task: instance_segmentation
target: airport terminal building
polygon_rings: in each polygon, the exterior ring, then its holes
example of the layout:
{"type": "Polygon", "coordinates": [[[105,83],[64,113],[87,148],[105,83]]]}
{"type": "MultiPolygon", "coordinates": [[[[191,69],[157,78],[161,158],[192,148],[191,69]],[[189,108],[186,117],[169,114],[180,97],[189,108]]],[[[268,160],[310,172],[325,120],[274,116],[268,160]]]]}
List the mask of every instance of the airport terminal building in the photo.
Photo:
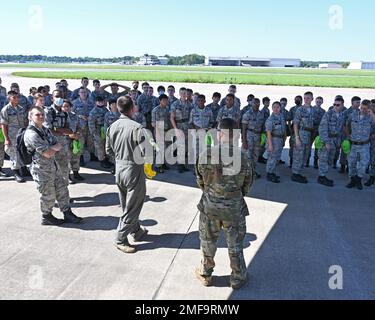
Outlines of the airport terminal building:
{"type": "Polygon", "coordinates": [[[295,67],[301,67],[301,59],[273,58],[265,58],[233,57],[207,57],[205,63],[208,66],[238,66],[261,67],[274,67],[278,68],[295,67]]]}

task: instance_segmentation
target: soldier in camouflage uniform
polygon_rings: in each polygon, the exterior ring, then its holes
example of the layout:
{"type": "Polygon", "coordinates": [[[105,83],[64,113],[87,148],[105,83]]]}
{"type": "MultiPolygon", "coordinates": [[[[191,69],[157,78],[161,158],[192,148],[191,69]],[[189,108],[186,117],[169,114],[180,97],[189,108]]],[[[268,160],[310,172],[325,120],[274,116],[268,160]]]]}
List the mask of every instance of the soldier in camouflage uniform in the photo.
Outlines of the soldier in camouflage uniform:
{"type": "MultiPolygon", "coordinates": [[[[260,156],[261,148],[261,136],[264,130],[264,125],[267,119],[264,118],[264,113],[260,111],[260,101],[257,97],[253,101],[253,106],[248,112],[244,114],[242,121],[243,148],[247,152],[249,160],[253,163],[254,168],[256,169],[256,164],[260,156]]],[[[257,173],[256,173],[258,180],[261,176],[257,173]]]]}
{"type": "Polygon", "coordinates": [[[216,122],[219,123],[223,120],[226,119],[231,119],[235,121],[236,125],[236,129],[240,128],[241,111],[233,105],[235,105],[235,96],[232,94],[228,94],[226,98],[226,105],[221,108],[218,114],[218,116],[216,122]]]}
{"type": "Polygon", "coordinates": [[[83,220],[74,215],[70,206],[70,197],[66,182],[61,172],[55,157],[57,153],[62,152],[63,147],[49,129],[43,126],[44,118],[44,112],[43,108],[37,107],[32,107],[30,114],[30,122],[31,126],[26,130],[24,138],[25,145],[33,156],[33,161],[31,167],[32,176],[37,186],[38,191],[40,195],[40,203],[42,215],[42,225],[60,225],[63,223],[79,223],[83,220]],[[52,214],[56,199],[61,211],[64,215],[64,220],[60,220],[54,217],[52,214]]]}
{"type": "Polygon", "coordinates": [[[295,103],[296,105],[289,110],[287,118],[287,136],[290,136],[289,145],[289,153],[290,163],[289,167],[292,168],[293,164],[293,155],[295,144],[295,138],[293,122],[295,115],[296,111],[302,106],[303,97],[298,95],[295,99],[295,103]]]}
{"type": "Polygon", "coordinates": [[[7,96],[7,92],[6,88],[2,86],[2,80],[0,76],[0,96],[5,96],[5,97],[7,96]]]}
{"type": "MultiPolygon", "coordinates": [[[[155,96],[154,95],[154,88],[150,86],[149,88],[148,95],[150,96],[151,100],[152,110],[158,106],[159,104],[159,98],[155,96]]],[[[163,92],[162,94],[164,94],[163,92]]]]}
{"type": "Polygon", "coordinates": [[[110,83],[112,84],[105,85],[99,88],[100,92],[104,92],[105,91],[107,96],[107,101],[112,100],[116,100],[116,101],[121,97],[126,95],[130,93],[131,89],[129,87],[121,85],[117,83],[110,83]],[[109,87],[111,88],[111,93],[108,93],[108,92],[104,90],[109,87]],[[119,88],[120,88],[124,89],[120,93],[119,88]]]}
{"type": "MultiPolygon", "coordinates": [[[[236,97],[237,89],[238,88],[234,85],[231,85],[228,90],[228,93],[234,96],[234,108],[238,111],[242,110],[241,109],[241,103],[240,99],[236,97]]],[[[223,98],[220,104],[220,105],[222,108],[226,106],[227,105],[227,101],[226,98],[223,98]]]]}
{"type": "Polygon", "coordinates": [[[142,84],[142,88],[143,92],[138,98],[136,102],[137,105],[139,109],[139,112],[143,114],[145,116],[146,120],[146,124],[147,129],[151,129],[151,114],[153,107],[153,100],[151,95],[150,97],[149,91],[150,85],[146,82],[142,84]]]}
{"type": "Polygon", "coordinates": [[[73,132],[71,129],[70,120],[68,114],[61,109],[65,101],[61,97],[61,92],[56,90],[53,93],[53,105],[44,109],[46,113],[44,126],[52,131],[55,136],[57,140],[62,146],[62,150],[56,154],[55,159],[58,164],[64,179],[67,185],[69,184],[70,162],[70,154],[69,150],[70,146],[70,141],[69,136],[73,134],[73,132]]]}
{"type": "Polygon", "coordinates": [[[154,129],[154,134],[155,138],[160,150],[156,155],[156,161],[155,168],[158,173],[164,173],[164,171],[169,169],[165,162],[165,151],[168,146],[168,144],[166,140],[165,135],[170,129],[169,122],[170,124],[170,115],[168,111],[168,104],[169,100],[167,95],[163,94],[159,98],[160,103],[152,112],[152,125],[154,129]]]}
{"type": "Polygon", "coordinates": [[[84,140],[79,127],[79,119],[77,115],[72,111],[72,103],[68,100],[64,100],[64,103],[61,109],[68,114],[69,121],[70,125],[70,128],[74,134],[70,135],[68,142],[69,144],[68,150],[69,150],[70,167],[73,172],[73,176],[69,176],[69,180],[74,183],[77,181],[80,182],[85,180],[79,173],[80,169],[80,158],[83,152],[83,147],[78,154],[74,154],[72,148],[73,141],[79,141],[82,147],[84,144],[84,140]]]}
{"type": "Polygon", "coordinates": [[[196,170],[197,183],[203,192],[198,208],[200,212],[199,231],[201,244],[202,258],[201,265],[196,270],[195,274],[204,286],[211,286],[215,263],[214,259],[217,251],[217,244],[221,230],[223,229],[227,240],[230,262],[232,273],[230,279],[231,288],[237,290],[247,283],[247,269],[243,253],[243,243],[246,232],[246,217],[249,213],[244,197],[248,194],[253,182],[253,168],[246,155],[242,153],[240,148],[234,147],[233,131],[236,127],[236,122],[227,118],[220,122],[220,145],[206,150],[200,157],[197,163],[196,170]],[[240,159],[240,168],[236,170],[225,162],[223,158],[216,159],[215,154],[232,154],[240,159]]]}
{"type": "Polygon", "coordinates": [[[86,89],[87,95],[87,97],[89,97],[91,96],[91,92],[88,88],[89,83],[89,79],[87,77],[83,77],[81,81],[81,87],[74,90],[72,93],[71,97],[70,98],[72,102],[80,97],[79,93],[81,89],[82,88],[86,89]]]}
{"type": "Polygon", "coordinates": [[[19,94],[14,91],[10,91],[8,96],[9,104],[2,108],[1,113],[1,121],[2,129],[5,140],[4,146],[6,152],[10,158],[11,165],[11,169],[15,178],[18,183],[24,183],[25,179],[22,177],[22,173],[20,170],[24,167],[20,160],[17,153],[17,135],[20,129],[27,127],[27,120],[24,108],[19,105],[19,94]]]}
{"type": "Polygon", "coordinates": [[[307,178],[301,175],[305,166],[309,148],[314,130],[314,124],[315,114],[314,110],[311,105],[313,100],[313,94],[310,92],[306,92],[304,96],[305,104],[296,111],[295,117],[293,122],[294,124],[294,130],[296,142],[294,150],[294,160],[292,170],[293,171],[292,180],[299,183],[308,183],[307,178]]]}
{"type": "MultiPolygon", "coordinates": [[[[309,153],[306,165],[307,169],[310,165],[310,161],[312,153],[312,147],[315,140],[319,134],[319,127],[323,117],[325,113],[325,110],[321,107],[324,103],[324,99],[322,97],[318,97],[314,100],[316,101],[316,105],[314,108],[315,112],[314,129],[315,130],[313,135],[312,138],[311,146],[309,150],[309,153]]],[[[314,168],[318,170],[318,162],[319,158],[317,149],[315,149],[314,154],[314,168]]]]}
{"type": "Polygon", "coordinates": [[[169,86],[167,90],[168,94],[168,100],[169,98],[168,105],[168,112],[172,111],[171,110],[172,105],[177,101],[179,100],[177,99],[179,98],[175,97],[175,87],[173,86],[169,86]]]}
{"type": "Polygon", "coordinates": [[[334,187],[334,182],[326,177],[330,167],[332,166],[337,150],[341,148],[342,139],[342,135],[345,124],[345,120],[343,112],[342,113],[343,104],[341,100],[336,100],[334,104],[334,108],[326,113],[323,117],[319,127],[319,134],[320,138],[323,143],[323,148],[319,152],[319,170],[320,174],[318,179],[318,183],[329,187],[334,187]]]}
{"type": "MultiPolygon", "coordinates": [[[[269,110],[270,104],[270,98],[266,97],[262,99],[262,101],[264,106],[262,110],[260,111],[263,113],[264,121],[263,125],[265,124],[266,120],[270,117],[271,113],[270,108],[269,110]]],[[[265,147],[266,146],[260,146],[258,162],[264,164],[268,163],[267,162],[267,159],[264,157],[267,157],[267,151],[265,147]]]]}
{"type": "Polygon", "coordinates": [[[267,134],[267,140],[266,149],[268,150],[267,171],[267,180],[274,183],[280,183],[280,177],[276,175],[276,168],[281,158],[283,149],[285,144],[286,136],[286,121],[285,117],[281,112],[281,104],[278,102],[274,102],[272,106],[273,114],[266,120],[265,127],[267,134]]]}
{"type": "Polygon", "coordinates": [[[185,154],[185,159],[178,159],[178,168],[179,174],[190,170],[185,166],[186,160],[186,156],[188,153],[188,135],[190,115],[190,111],[192,108],[191,104],[187,100],[187,88],[180,88],[180,99],[173,104],[171,108],[171,114],[170,119],[172,126],[176,131],[177,139],[177,145],[180,150],[184,150],[185,154]]]}
{"type": "MultiPolygon", "coordinates": [[[[95,102],[91,101],[91,99],[88,99],[86,90],[82,88],[79,92],[80,97],[73,101],[73,107],[72,111],[78,116],[79,120],[79,128],[80,128],[83,141],[83,147],[87,149],[91,157],[91,161],[97,161],[95,154],[95,150],[92,136],[89,131],[88,125],[88,121],[89,115],[92,110],[95,106],[95,102]]],[[[82,154],[80,164],[82,167],[84,164],[84,158],[82,154]]],[[[95,96],[98,97],[100,96],[95,96]]]]}
{"type": "Polygon", "coordinates": [[[91,92],[89,98],[94,105],[98,96],[99,96],[103,97],[107,102],[109,99],[110,94],[106,91],[105,90],[101,90],[101,85],[100,81],[96,79],[96,80],[93,81],[94,91],[91,92]]]}
{"type": "MultiPolygon", "coordinates": [[[[119,120],[121,115],[118,110],[117,107],[117,101],[115,100],[109,100],[109,112],[106,113],[104,121],[104,131],[107,132],[110,126],[114,123],[119,120]]],[[[110,163],[114,166],[112,170],[112,173],[115,174],[115,158],[108,155],[110,159],[109,158],[110,163]]]]}
{"type": "Polygon", "coordinates": [[[103,98],[99,96],[96,101],[96,107],[91,111],[89,116],[88,123],[89,131],[93,138],[94,142],[95,151],[99,161],[101,162],[101,167],[107,169],[112,167],[107,156],[105,152],[105,131],[103,137],[105,115],[108,113],[107,102],[103,98]]]}
{"type": "Polygon", "coordinates": [[[204,151],[206,146],[205,141],[206,134],[209,130],[213,128],[215,124],[213,113],[211,108],[205,106],[206,99],[204,95],[199,95],[197,101],[197,105],[193,109],[191,113],[190,118],[189,124],[191,128],[195,130],[194,134],[195,142],[195,156],[196,160],[199,157],[200,153],[204,151]]]}
{"type": "Polygon", "coordinates": [[[7,102],[7,98],[6,95],[0,95],[0,110],[5,106],[7,102]]]}
{"type": "MultiPolygon", "coordinates": [[[[353,97],[351,102],[352,102],[351,106],[349,109],[343,110],[345,121],[345,127],[347,124],[347,122],[350,116],[354,111],[358,111],[360,108],[361,102],[361,98],[359,97],[353,97]]],[[[348,155],[346,155],[340,148],[337,152],[338,152],[337,155],[340,153],[340,149],[341,150],[340,159],[340,163],[341,169],[340,167],[339,173],[344,174],[346,173],[346,171],[348,163],[348,155]]],[[[345,135],[343,132],[343,139],[347,138],[349,137],[345,137],[345,135]]],[[[335,157],[338,158],[338,156],[335,157]]]]}
{"type": "Polygon", "coordinates": [[[209,108],[212,110],[214,119],[214,126],[216,129],[217,125],[217,122],[216,122],[218,114],[221,108],[220,103],[219,105],[221,98],[221,94],[217,92],[216,91],[213,95],[212,100],[213,101],[211,104],[207,105],[207,108],[209,108]]]}
{"type": "Polygon", "coordinates": [[[346,133],[350,137],[352,146],[351,152],[348,159],[349,165],[349,174],[351,181],[347,186],[347,188],[352,188],[356,187],[360,190],[363,190],[362,181],[367,168],[370,163],[370,139],[373,125],[375,124],[375,115],[370,108],[371,102],[368,100],[363,100],[360,111],[355,111],[349,116],[347,124],[346,133]]]}
{"type": "MultiPolygon", "coordinates": [[[[369,172],[370,176],[369,180],[365,183],[365,186],[370,187],[375,184],[375,124],[373,124],[372,127],[371,131],[370,154],[370,168],[369,172]]],[[[372,100],[371,103],[371,109],[374,114],[375,114],[375,100],[372,100]]]]}
{"type": "MultiPolygon", "coordinates": [[[[20,93],[20,89],[18,84],[17,83],[13,83],[10,90],[16,92],[19,96],[19,105],[23,108],[25,113],[25,117],[27,118],[28,112],[30,110],[31,104],[28,99],[27,97],[20,93]]],[[[9,100],[8,101],[9,103],[9,100]]]]}
{"type": "Polygon", "coordinates": [[[147,121],[145,116],[140,110],[138,106],[138,105],[135,104],[134,108],[135,110],[134,115],[133,113],[132,119],[136,122],[142,125],[142,127],[146,129],[147,127],[147,121]]]}
{"type": "MultiPolygon", "coordinates": [[[[4,146],[4,141],[0,141],[0,177],[8,177],[8,173],[7,175],[3,170],[4,161],[5,153],[4,149],[5,145],[4,146]]],[[[0,113],[1,111],[5,105],[7,100],[7,97],[4,95],[2,95],[2,91],[0,91],[0,113]]],[[[1,127],[0,125],[0,130],[2,130],[1,127]]],[[[1,120],[1,116],[0,118],[1,120]]]]}

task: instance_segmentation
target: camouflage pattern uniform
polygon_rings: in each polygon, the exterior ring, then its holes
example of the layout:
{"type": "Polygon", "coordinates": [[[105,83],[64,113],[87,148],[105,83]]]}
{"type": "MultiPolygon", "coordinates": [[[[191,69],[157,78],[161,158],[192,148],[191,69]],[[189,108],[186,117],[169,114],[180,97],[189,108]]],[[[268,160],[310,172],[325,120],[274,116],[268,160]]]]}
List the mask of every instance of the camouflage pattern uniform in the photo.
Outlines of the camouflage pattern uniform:
{"type": "Polygon", "coordinates": [[[294,124],[299,127],[299,135],[301,142],[300,148],[295,145],[294,150],[294,160],[292,169],[294,174],[298,175],[301,174],[306,164],[310,145],[312,140],[312,136],[314,131],[314,125],[315,113],[312,107],[301,106],[296,112],[294,119],[294,124]]]}
{"type": "Polygon", "coordinates": [[[191,128],[197,130],[194,134],[195,146],[195,157],[198,158],[200,153],[205,149],[205,139],[203,139],[208,131],[213,128],[214,124],[214,119],[212,110],[206,106],[202,109],[197,106],[195,106],[190,115],[190,119],[189,123],[191,128]],[[203,134],[204,131],[204,136],[203,134]]]}
{"type": "MultiPolygon", "coordinates": [[[[266,131],[272,133],[272,139],[273,153],[268,153],[267,170],[267,174],[276,174],[276,168],[278,163],[281,159],[283,149],[285,144],[286,130],[286,122],[283,114],[277,115],[273,113],[266,121],[265,126],[266,131]]],[[[268,141],[266,147],[268,151],[268,141]]]]}
{"type": "Polygon", "coordinates": [[[17,135],[19,130],[26,127],[26,116],[24,108],[19,105],[14,108],[11,104],[7,104],[1,111],[1,124],[8,126],[8,134],[11,144],[10,146],[5,146],[5,152],[9,155],[11,164],[11,170],[19,170],[23,165],[20,160],[17,153],[17,135]]]}
{"type": "Polygon", "coordinates": [[[182,143],[184,143],[185,152],[187,155],[188,151],[188,135],[190,115],[191,105],[188,101],[184,102],[180,100],[178,100],[172,105],[171,112],[171,113],[175,112],[175,121],[178,129],[182,131],[183,132],[185,137],[185,141],[180,141],[180,139],[177,140],[180,149],[182,147],[182,143]]]}
{"type": "MultiPolygon", "coordinates": [[[[79,98],[79,92],[81,88],[76,88],[78,89],[75,89],[72,93],[70,97],[71,100],[73,101],[79,98]]],[[[88,99],[91,95],[91,91],[90,90],[86,88],[87,95],[88,99]]]]}
{"type": "Polygon", "coordinates": [[[370,171],[369,173],[371,177],[375,177],[375,124],[372,125],[371,134],[371,138],[370,155],[370,171]]]}
{"type": "Polygon", "coordinates": [[[295,116],[296,111],[301,107],[299,106],[294,106],[289,110],[287,118],[287,122],[291,123],[288,125],[287,132],[288,130],[290,134],[289,147],[290,145],[289,153],[289,157],[292,163],[293,159],[293,156],[295,144],[295,137],[293,125],[293,121],[295,116]]]}
{"type": "MultiPolygon", "coordinates": [[[[171,126],[170,125],[170,113],[168,112],[168,108],[162,108],[159,104],[152,112],[152,125],[154,129],[154,135],[157,143],[161,151],[166,149],[169,144],[165,139],[165,133],[170,130],[171,126]]],[[[156,167],[160,168],[164,163],[163,153],[161,152],[156,154],[156,167]]]]}
{"type": "MultiPolygon", "coordinates": [[[[53,104],[53,106],[46,108],[45,109],[46,116],[44,126],[52,131],[59,129],[70,129],[70,122],[68,114],[62,110],[58,111],[53,104]]],[[[65,136],[56,136],[57,141],[64,146],[62,150],[56,154],[55,159],[58,164],[64,179],[65,179],[67,185],[69,184],[70,162],[71,159],[69,158],[70,154],[69,150],[70,146],[70,139],[65,136]]]]}
{"type": "Polygon", "coordinates": [[[151,113],[153,109],[153,100],[151,96],[145,94],[141,94],[138,98],[137,100],[137,104],[139,108],[139,112],[143,114],[144,115],[146,119],[147,129],[151,129],[151,113]]]}
{"type": "MultiPolygon", "coordinates": [[[[104,128],[105,132],[107,132],[109,127],[118,120],[119,120],[121,115],[119,112],[114,112],[110,111],[106,113],[104,121],[104,128]]],[[[115,160],[114,157],[110,157],[110,162],[113,164],[115,164],[115,160]]]]}
{"type": "MultiPolygon", "coordinates": [[[[309,149],[309,155],[307,161],[309,162],[311,157],[312,151],[312,147],[315,140],[319,134],[319,127],[323,117],[324,116],[326,112],[323,108],[315,106],[314,108],[315,110],[314,130],[314,133],[312,137],[311,145],[309,149]]],[[[317,149],[315,149],[314,154],[314,161],[315,165],[317,163],[319,158],[317,149]]]]}
{"type": "Polygon", "coordinates": [[[117,230],[116,243],[119,245],[129,245],[128,235],[132,234],[135,235],[141,228],[139,218],[146,196],[146,179],[143,164],[137,163],[134,158],[135,150],[138,150],[139,146],[144,140],[144,130],[141,125],[127,117],[122,115],[119,120],[112,125],[107,132],[106,147],[106,153],[110,156],[116,158],[116,181],[119,191],[123,215],[120,219],[119,225],[117,230]]]}
{"type": "Polygon", "coordinates": [[[7,97],[3,95],[0,95],[0,110],[6,105],[7,101],[7,97]]]}
{"type": "Polygon", "coordinates": [[[45,101],[44,103],[45,107],[49,107],[52,106],[53,102],[53,98],[51,94],[48,94],[48,95],[44,97],[45,101]]]}
{"type": "Polygon", "coordinates": [[[233,107],[229,109],[226,105],[219,110],[218,116],[216,120],[217,123],[219,123],[224,119],[229,119],[227,118],[234,120],[237,124],[238,127],[236,128],[239,128],[239,123],[241,118],[241,114],[240,110],[239,110],[233,106],[233,107]]]}
{"type": "MultiPolygon", "coordinates": [[[[235,97],[234,105],[233,107],[238,111],[242,110],[241,109],[241,102],[239,98],[237,97],[235,97]]],[[[220,104],[221,108],[225,107],[227,102],[226,101],[226,97],[224,97],[221,102],[220,104]]]]}
{"type": "Polygon", "coordinates": [[[138,123],[142,125],[143,128],[147,128],[147,122],[146,118],[143,113],[139,112],[133,115],[133,120],[138,123]]]}
{"type": "Polygon", "coordinates": [[[92,136],[94,141],[94,145],[97,157],[100,162],[104,161],[106,157],[105,148],[105,139],[102,139],[101,132],[104,125],[105,116],[108,112],[108,109],[105,107],[102,108],[96,107],[90,112],[88,123],[89,131],[92,136]]]}
{"type": "MultiPolygon", "coordinates": [[[[30,152],[35,152],[33,155],[33,161],[31,167],[31,173],[36,184],[40,197],[41,211],[43,215],[47,215],[52,214],[56,199],[60,209],[63,213],[70,211],[70,198],[66,180],[63,176],[58,163],[55,158],[48,159],[41,155],[59,142],[48,128],[44,127],[42,129],[38,129],[44,137],[44,140],[35,132],[29,129],[26,132],[24,138],[25,144],[30,152]]],[[[66,153],[62,155],[66,158],[66,153]]],[[[34,123],[30,124],[36,127],[34,123]]]]}
{"type": "Polygon", "coordinates": [[[212,103],[208,105],[207,104],[207,108],[211,109],[211,110],[213,114],[214,121],[215,123],[214,122],[214,127],[217,127],[217,123],[216,122],[218,116],[219,110],[220,112],[221,106],[218,104],[212,103]]]}
{"type": "MultiPolygon", "coordinates": [[[[73,140],[68,139],[69,143],[69,144],[68,148],[70,157],[69,156],[71,169],[74,172],[79,172],[80,170],[80,158],[83,153],[83,149],[82,148],[81,152],[76,155],[73,154],[72,146],[73,140]]],[[[77,115],[73,112],[69,112],[68,115],[71,130],[78,135],[78,140],[82,146],[84,145],[84,141],[83,137],[80,132],[79,123],[79,119],[77,115]]]]}
{"type": "Polygon", "coordinates": [[[243,116],[242,123],[243,127],[246,129],[246,136],[248,147],[247,153],[249,160],[253,162],[254,168],[255,168],[259,158],[261,149],[261,136],[263,132],[266,119],[264,118],[264,114],[261,110],[256,111],[252,108],[243,116]]]}
{"type": "Polygon", "coordinates": [[[231,170],[222,163],[214,166],[211,155],[220,152],[215,148],[224,148],[231,149],[233,153],[233,147],[228,145],[221,145],[205,151],[200,157],[197,164],[196,171],[197,182],[203,193],[201,200],[198,206],[200,213],[199,230],[201,245],[201,249],[203,258],[199,270],[200,275],[204,277],[211,277],[214,271],[215,263],[214,259],[217,251],[217,243],[222,229],[223,229],[227,240],[230,261],[230,265],[232,270],[231,279],[231,285],[237,285],[245,281],[247,277],[247,269],[243,253],[243,243],[246,233],[246,216],[249,215],[248,209],[244,198],[248,193],[253,183],[254,175],[253,169],[245,154],[238,150],[241,155],[241,168],[240,173],[234,173],[226,176],[222,173],[227,169],[231,170]]]}
{"type": "MultiPolygon", "coordinates": [[[[348,163],[348,155],[346,155],[343,151],[342,153],[341,147],[338,151],[337,149],[336,159],[338,159],[338,155],[340,160],[340,165],[343,167],[347,165],[348,163]],[[341,154],[340,152],[341,150],[341,154]]],[[[349,118],[352,114],[354,111],[358,111],[360,109],[355,109],[352,107],[348,108],[350,109],[344,110],[343,110],[345,125],[349,124],[348,123],[349,118]]],[[[344,131],[343,134],[343,139],[349,138],[347,136],[346,138],[344,131]]]]}
{"type": "Polygon", "coordinates": [[[79,128],[80,128],[84,143],[83,146],[86,147],[90,154],[94,154],[95,150],[94,144],[93,142],[93,138],[89,131],[88,124],[88,118],[90,114],[90,113],[95,106],[95,105],[92,101],[88,99],[85,101],[83,101],[79,98],[73,101],[73,106],[72,110],[79,118],[79,128]],[[85,119],[81,118],[85,116],[85,119]]]}
{"type": "MultiPolygon", "coordinates": [[[[263,107],[264,108],[260,111],[263,113],[264,120],[263,125],[264,127],[266,120],[270,117],[271,113],[269,108],[263,107]]],[[[268,158],[268,151],[267,151],[265,146],[260,146],[259,153],[260,156],[264,156],[264,157],[268,158]]]]}
{"type": "Polygon", "coordinates": [[[342,138],[342,133],[344,128],[345,122],[344,114],[341,112],[338,113],[333,110],[329,110],[323,117],[319,127],[319,133],[321,140],[324,144],[323,148],[319,152],[319,171],[321,177],[325,177],[329,171],[329,167],[332,166],[334,161],[337,150],[341,148],[342,138]],[[331,149],[327,149],[326,145],[329,145],[331,149]]]}
{"type": "Polygon", "coordinates": [[[32,105],[32,103],[30,103],[30,102],[27,98],[27,97],[21,94],[19,96],[19,104],[22,108],[23,107],[25,114],[26,112],[26,117],[32,105]]]}
{"type": "MultiPolygon", "coordinates": [[[[4,142],[0,142],[0,168],[3,168],[4,162],[4,158],[5,154],[4,147],[5,147],[4,142]]],[[[6,96],[2,95],[2,93],[0,90],[0,113],[1,111],[5,105],[7,99],[6,96]]],[[[1,116],[0,114],[0,118],[1,120],[1,116]]],[[[1,131],[1,127],[0,125],[0,129],[1,131]]]]}
{"type": "Polygon", "coordinates": [[[168,111],[170,114],[172,106],[176,101],[178,101],[178,98],[176,97],[172,97],[174,98],[169,97],[168,106],[168,111]]]}
{"type": "Polygon", "coordinates": [[[90,93],[89,98],[94,105],[98,97],[101,97],[107,101],[109,101],[110,92],[109,94],[106,90],[102,91],[99,91],[99,92],[94,90],[90,93]]]}
{"type": "Polygon", "coordinates": [[[1,86],[0,87],[0,97],[2,95],[3,96],[7,96],[7,91],[5,87],[1,86]]]}
{"type": "Polygon", "coordinates": [[[367,168],[370,163],[370,137],[372,129],[374,122],[370,116],[362,116],[359,110],[353,112],[349,117],[348,121],[348,125],[350,129],[351,133],[351,137],[352,147],[351,152],[348,159],[349,165],[349,174],[350,178],[357,176],[362,179],[364,177],[367,168]]]}

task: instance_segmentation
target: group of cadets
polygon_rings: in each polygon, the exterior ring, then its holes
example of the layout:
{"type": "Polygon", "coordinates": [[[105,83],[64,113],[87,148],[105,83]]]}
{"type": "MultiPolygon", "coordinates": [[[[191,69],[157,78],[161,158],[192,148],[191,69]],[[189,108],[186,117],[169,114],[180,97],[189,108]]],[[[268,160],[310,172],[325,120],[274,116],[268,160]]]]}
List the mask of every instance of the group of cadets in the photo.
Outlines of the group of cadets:
{"type": "MultiPolygon", "coordinates": [[[[93,81],[93,91],[89,90],[89,78],[83,78],[80,87],[73,91],[69,90],[67,80],[60,80],[52,94],[49,85],[31,89],[28,97],[21,94],[18,84],[12,84],[9,92],[2,86],[0,77],[0,98],[1,122],[4,142],[0,140],[0,176],[8,176],[3,170],[4,149],[11,161],[11,168],[17,182],[22,183],[29,174],[28,170],[17,158],[17,153],[15,149],[18,130],[28,126],[28,112],[32,106],[44,107],[46,113],[45,126],[50,129],[64,148],[66,152],[59,152],[56,159],[66,180],[74,183],[85,180],[79,173],[80,169],[85,163],[84,150],[89,151],[91,161],[100,161],[102,168],[114,170],[113,160],[105,152],[106,130],[121,117],[116,105],[119,97],[129,95],[135,103],[137,111],[133,120],[152,131],[161,149],[167,147],[168,139],[162,139],[169,130],[174,129],[177,134],[176,142],[187,149],[189,133],[189,129],[203,130],[208,131],[217,127],[221,120],[229,118],[235,121],[237,127],[242,133],[242,148],[255,167],[260,163],[266,164],[267,180],[274,183],[280,183],[281,179],[277,174],[277,166],[285,163],[281,159],[286,140],[289,136],[289,160],[293,181],[304,184],[308,182],[307,178],[303,175],[305,168],[310,166],[310,158],[314,158],[314,167],[319,170],[318,183],[331,188],[335,183],[327,177],[330,168],[336,168],[340,162],[340,173],[349,172],[350,183],[346,187],[363,189],[362,182],[366,174],[371,175],[364,185],[372,186],[375,182],[375,100],[362,100],[358,97],[353,97],[350,108],[345,108],[345,102],[342,96],[337,96],[327,112],[322,107],[324,101],[322,97],[314,98],[311,91],[295,98],[295,106],[287,110],[288,101],[285,97],[271,105],[271,101],[267,96],[261,100],[253,95],[248,96],[246,106],[241,109],[241,101],[236,95],[236,85],[230,85],[228,94],[223,98],[217,91],[213,94],[212,103],[208,104],[205,96],[182,87],[177,98],[174,86],[164,87],[159,85],[155,96],[154,89],[146,81],[139,92],[139,81],[134,81],[131,88],[115,83],[102,85],[98,79],[93,81]],[[350,152],[344,152],[342,146],[345,139],[350,142],[350,152]],[[74,141],[79,147],[74,153],[74,141]],[[312,147],[318,139],[314,153],[312,147]]],[[[155,168],[160,174],[169,169],[161,157],[156,163],[155,168]]],[[[178,158],[178,172],[190,171],[186,165],[186,158],[178,158]]],[[[201,146],[197,145],[194,149],[197,158],[201,146]]]]}

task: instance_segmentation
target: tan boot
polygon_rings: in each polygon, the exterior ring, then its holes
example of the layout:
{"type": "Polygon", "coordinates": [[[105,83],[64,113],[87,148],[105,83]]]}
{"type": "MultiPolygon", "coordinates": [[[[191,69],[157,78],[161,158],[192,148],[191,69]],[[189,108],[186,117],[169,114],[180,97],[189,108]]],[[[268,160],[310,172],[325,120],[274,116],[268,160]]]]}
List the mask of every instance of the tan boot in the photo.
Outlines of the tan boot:
{"type": "Polygon", "coordinates": [[[137,249],[135,247],[128,245],[116,244],[116,248],[120,251],[126,254],[133,254],[137,252],[137,249]]]}
{"type": "Polygon", "coordinates": [[[199,268],[198,267],[195,271],[195,274],[197,278],[203,285],[203,286],[208,287],[212,286],[212,277],[205,276],[201,275],[199,268]]]}

